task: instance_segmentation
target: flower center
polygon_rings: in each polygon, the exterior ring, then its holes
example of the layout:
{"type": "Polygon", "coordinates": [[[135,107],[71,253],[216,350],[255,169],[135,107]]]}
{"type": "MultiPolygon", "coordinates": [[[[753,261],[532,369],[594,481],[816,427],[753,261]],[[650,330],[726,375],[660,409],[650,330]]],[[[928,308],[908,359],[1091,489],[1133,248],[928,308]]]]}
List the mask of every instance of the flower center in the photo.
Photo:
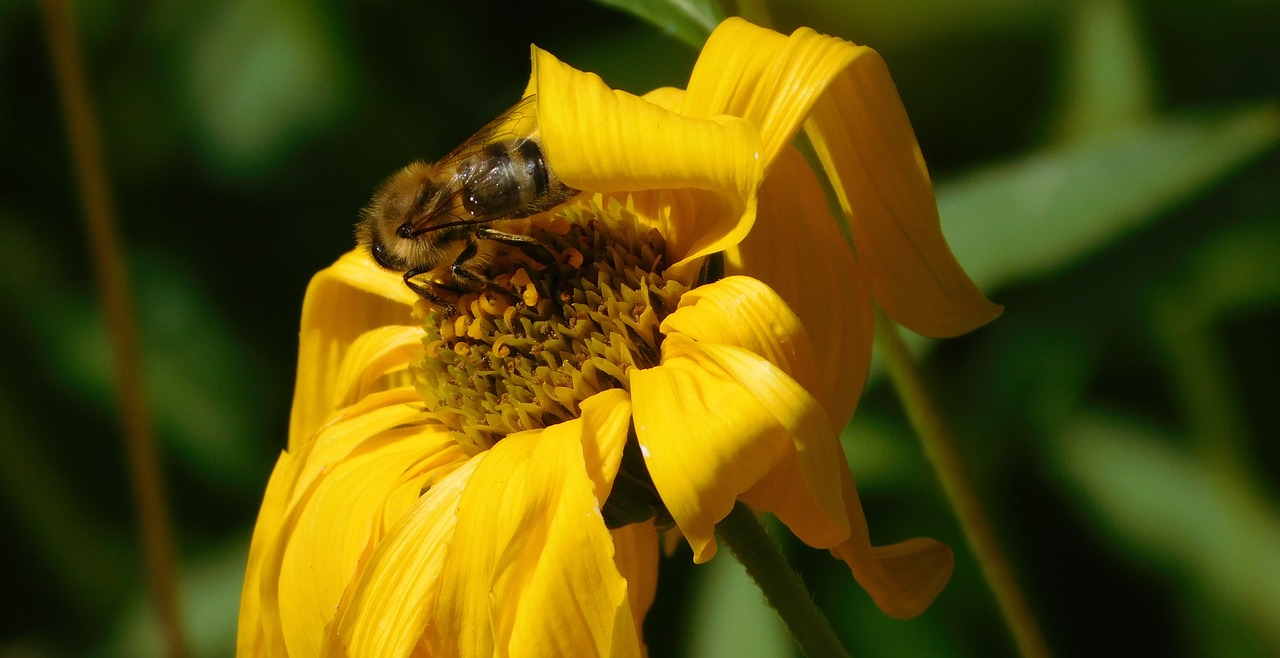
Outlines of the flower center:
{"type": "Polygon", "coordinates": [[[688,288],[665,275],[665,243],[658,231],[639,226],[633,215],[615,206],[607,212],[598,208],[569,207],[529,219],[529,233],[555,258],[554,262],[538,262],[539,255],[515,249],[494,259],[485,273],[491,283],[479,292],[462,295],[457,302],[458,314],[448,318],[436,308],[424,313],[426,354],[415,370],[415,384],[428,409],[455,433],[460,445],[471,453],[483,450],[510,433],[544,427],[580,416],[580,403],[595,393],[612,388],[629,389],[629,371],[658,364],[662,336],[658,326],[688,288]]]}

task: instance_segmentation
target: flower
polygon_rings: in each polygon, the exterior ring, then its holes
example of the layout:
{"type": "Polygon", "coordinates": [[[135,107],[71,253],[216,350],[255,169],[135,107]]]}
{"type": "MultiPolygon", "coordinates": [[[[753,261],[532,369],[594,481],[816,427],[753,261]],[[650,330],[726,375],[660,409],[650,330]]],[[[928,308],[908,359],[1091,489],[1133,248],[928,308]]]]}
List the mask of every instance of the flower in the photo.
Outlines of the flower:
{"type": "Polygon", "coordinates": [[[357,250],[316,275],[306,292],[289,445],[273,472],[254,533],[242,599],[239,656],[641,655],[640,625],[655,595],[659,524],[674,524],[701,563],[716,554],[714,528],[738,500],[774,514],[802,540],[839,556],[884,612],[905,619],[925,610],[945,584],[953,567],[950,548],[927,538],[874,548],[837,434],[852,414],[870,362],[873,298],[896,320],[921,333],[942,337],[966,332],[999,314],[962,272],[943,240],[924,162],[884,64],[872,50],[804,29],[788,37],[730,18],[707,41],[686,91],[662,88],[642,97],[611,90],[596,76],[575,70],[535,46],[529,94],[537,95],[537,121],[547,161],[566,184],[589,193],[526,226],[560,261],[544,266],[515,252],[491,265],[494,289],[459,299],[459,316],[446,318],[417,300],[396,274],[383,271],[357,250]],[[831,215],[815,173],[790,144],[803,122],[850,224],[856,256],[831,215]],[[722,252],[726,277],[700,286],[709,256],[722,252]]]}

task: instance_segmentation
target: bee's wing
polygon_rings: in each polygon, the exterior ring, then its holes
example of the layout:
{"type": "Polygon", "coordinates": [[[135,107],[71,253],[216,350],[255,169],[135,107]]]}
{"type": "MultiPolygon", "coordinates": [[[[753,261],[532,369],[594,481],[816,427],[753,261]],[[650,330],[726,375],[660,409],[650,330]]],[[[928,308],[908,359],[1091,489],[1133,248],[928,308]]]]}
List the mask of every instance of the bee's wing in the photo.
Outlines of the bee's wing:
{"type": "Polygon", "coordinates": [[[458,164],[495,143],[508,140],[518,140],[529,137],[537,132],[536,115],[536,95],[531,95],[525,97],[492,120],[438,162],[438,166],[450,166],[458,164]]]}
{"type": "MultiPolygon", "coordinates": [[[[483,152],[493,144],[505,141],[518,142],[537,133],[536,114],[536,95],[528,95],[492,120],[447,155],[435,163],[434,168],[438,171],[451,173],[444,194],[450,199],[440,204],[440,208],[453,208],[458,205],[451,200],[464,192],[460,178],[453,173],[460,171],[469,160],[483,156],[483,152]]],[[[468,223],[470,219],[449,214],[454,221],[439,223],[440,215],[434,213],[422,216],[411,225],[415,232],[425,229],[430,225],[430,230],[438,230],[445,227],[468,223]]]]}

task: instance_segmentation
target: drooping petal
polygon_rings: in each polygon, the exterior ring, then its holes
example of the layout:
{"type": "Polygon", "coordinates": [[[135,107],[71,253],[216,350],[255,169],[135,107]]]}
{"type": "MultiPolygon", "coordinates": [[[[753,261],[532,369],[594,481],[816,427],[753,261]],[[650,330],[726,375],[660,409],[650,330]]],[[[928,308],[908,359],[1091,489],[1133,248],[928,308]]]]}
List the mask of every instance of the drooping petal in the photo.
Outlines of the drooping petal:
{"type": "Polygon", "coordinates": [[[614,549],[583,458],[583,421],[578,419],[540,430],[509,435],[487,452],[458,503],[458,523],[444,563],[437,606],[428,637],[434,655],[452,655],[454,646],[460,656],[639,655],[640,649],[627,584],[614,561],[614,549]]]}
{"type": "Polygon", "coordinates": [[[631,372],[632,399],[637,436],[654,484],[679,528],[691,544],[696,562],[705,562],[715,554],[714,525],[728,514],[737,498],[768,478],[773,471],[794,460],[800,465],[790,471],[799,475],[796,494],[805,502],[775,510],[802,540],[817,546],[833,546],[849,535],[838,483],[838,443],[820,404],[792,379],[767,360],[744,349],[723,345],[703,345],[679,333],[665,339],[661,365],[631,372]]]}
{"type": "Polygon", "coordinates": [[[870,595],[880,609],[890,616],[900,619],[910,619],[926,610],[948,582],[954,566],[954,557],[950,547],[929,538],[918,538],[883,547],[872,547],[862,507],[850,473],[847,468],[843,470],[842,486],[851,533],[847,541],[832,549],[832,554],[846,562],[855,578],[870,595]]]}
{"type": "Polygon", "coordinates": [[[996,317],[1001,309],[986,299],[955,260],[941,232],[931,183],[916,139],[883,60],[873,50],[803,28],[787,37],[738,19],[728,19],[712,34],[697,63],[681,111],[694,117],[728,113],[745,118],[760,126],[767,171],[807,118],[810,122],[809,134],[851,224],[859,257],[866,265],[875,297],[892,317],[917,332],[932,336],[948,336],[966,332],[996,317]]]}
{"type": "Polygon", "coordinates": [[[870,50],[853,60],[842,75],[833,80],[829,91],[813,109],[810,136],[850,222],[859,256],[866,267],[875,298],[890,316],[913,331],[932,337],[948,337],[966,333],[996,318],[1003,308],[987,300],[954,257],[942,233],[930,178],[907,116],[884,62],[876,52],[870,50]]]}
{"type": "Polygon", "coordinates": [[[415,296],[396,274],[378,268],[364,250],[356,249],[342,256],[336,263],[315,275],[309,284],[303,304],[297,376],[290,422],[289,445],[291,449],[310,438],[320,424],[338,408],[335,403],[339,369],[351,344],[365,332],[381,326],[408,324],[415,296]]]}
{"type": "Polygon", "coordinates": [[[804,325],[818,363],[816,386],[797,376],[823,404],[835,428],[843,428],[851,416],[862,391],[870,365],[874,324],[872,297],[859,263],[830,213],[825,196],[813,171],[797,150],[789,146],[782,150],[760,192],[760,208],[756,225],[744,241],[725,252],[726,274],[745,274],[759,280],[778,293],[804,325]]]}
{"type": "Polygon", "coordinates": [[[535,46],[533,50],[534,82],[538,97],[538,123],[548,162],[567,185],[591,192],[669,193],[658,205],[667,224],[659,227],[667,242],[669,254],[677,270],[739,241],[748,233],[755,218],[756,191],[761,180],[760,145],[756,127],[738,118],[727,116],[696,119],[685,117],[637,96],[610,89],[596,75],[575,70],[535,46]]]}

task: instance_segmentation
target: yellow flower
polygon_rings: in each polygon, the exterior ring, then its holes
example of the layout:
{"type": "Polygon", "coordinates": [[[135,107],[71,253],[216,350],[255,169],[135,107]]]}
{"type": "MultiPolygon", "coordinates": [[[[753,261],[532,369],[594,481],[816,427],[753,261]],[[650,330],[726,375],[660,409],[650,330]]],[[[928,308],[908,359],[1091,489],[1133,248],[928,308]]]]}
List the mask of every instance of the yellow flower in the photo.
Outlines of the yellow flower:
{"type": "Polygon", "coordinates": [[[926,538],[874,549],[838,437],[861,392],[870,358],[873,297],[896,321],[930,336],[967,332],[999,314],[959,268],[941,236],[927,171],[888,73],[875,51],[803,29],[788,37],[731,18],[716,30],[704,49],[686,91],[662,88],[642,98],[616,91],[535,48],[529,94],[537,94],[537,120],[548,162],[565,183],[588,193],[528,227],[573,269],[542,269],[516,252],[492,265],[495,285],[514,291],[511,298],[489,292],[460,299],[458,318],[446,318],[418,303],[396,274],[379,270],[365,253],[354,250],[314,277],[304,300],[298,373],[288,446],[271,477],[256,526],[242,599],[239,656],[642,655],[640,625],[655,595],[659,522],[675,524],[701,563],[716,554],[714,528],[738,500],[774,514],[808,545],[832,549],[887,614],[906,618],[925,610],[950,576],[950,549],[926,538]],[[790,143],[804,123],[849,220],[856,256],[831,216],[816,175],[790,143]],[[698,286],[700,269],[712,253],[724,253],[725,278],[698,286]]]}

